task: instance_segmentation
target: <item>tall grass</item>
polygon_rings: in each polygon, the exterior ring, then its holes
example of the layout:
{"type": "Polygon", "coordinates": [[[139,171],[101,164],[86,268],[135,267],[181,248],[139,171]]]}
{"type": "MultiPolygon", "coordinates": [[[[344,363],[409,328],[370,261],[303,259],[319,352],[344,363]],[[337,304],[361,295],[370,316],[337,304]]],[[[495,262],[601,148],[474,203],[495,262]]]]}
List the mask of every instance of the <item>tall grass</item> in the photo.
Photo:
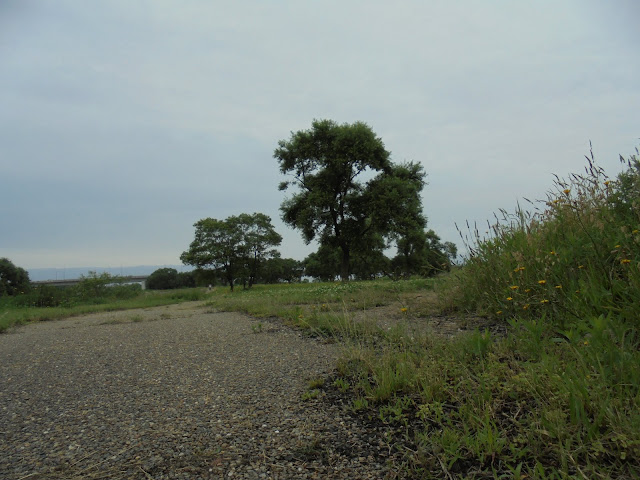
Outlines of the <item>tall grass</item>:
{"type": "Polygon", "coordinates": [[[594,316],[611,314],[637,327],[640,316],[640,180],[640,158],[637,154],[623,161],[627,169],[612,180],[595,163],[592,155],[583,174],[573,174],[566,180],[557,178],[545,201],[534,203],[535,213],[528,213],[519,207],[513,215],[502,211],[502,219],[491,225],[492,237],[482,240],[476,231],[471,232],[472,241],[467,244],[470,254],[465,268],[459,272],[456,303],[458,307],[502,318],[537,318],[543,315],[559,322],[587,319],[594,316]]]}

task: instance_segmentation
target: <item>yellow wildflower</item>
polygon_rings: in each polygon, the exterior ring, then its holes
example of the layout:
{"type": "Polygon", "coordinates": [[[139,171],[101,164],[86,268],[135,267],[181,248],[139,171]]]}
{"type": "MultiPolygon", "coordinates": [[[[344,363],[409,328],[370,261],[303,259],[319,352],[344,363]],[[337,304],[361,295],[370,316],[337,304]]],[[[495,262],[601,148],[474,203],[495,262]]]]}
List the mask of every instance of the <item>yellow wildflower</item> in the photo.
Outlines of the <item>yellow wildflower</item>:
{"type": "Polygon", "coordinates": [[[636,234],[640,232],[640,230],[636,229],[635,228],[632,232],[632,234],[636,234]]]}
{"type": "Polygon", "coordinates": [[[553,250],[551,252],[550,250],[550,255],[557,255],[557,252],[553,250]]]}
{"type": "Polygon", "coordinates": [[[579,264],[578,269],[583,269],[584,267],[584,265],[580,265],[579,264]]]}
{"type": "Polygon", "coordinates": [[[404,307],[403,307],[400,309],[402,313],[406,313],[408,310],[408,308],[404,307]]]}
{"type": "Polygon", "coordinates": [[[531,289],[525,289],[525,293],[527,293],[531,292],[531,289]]]}
{"type": "Polygon", "coordinates": [[[501,315],[503,312],[500,310],[496,312],[497,315],[501,315]]]}
{"type": "Polygon", "coordinates": [[[556,285],[555,288],[558,289],[562,289],[562,285],[556,285]]]}
{"type": "Polygon", "coordinates": [[[613,248],[618,249],[622,246],[620,245],[614,245],[616,246],[613,248]]]}
{"type": "Polygon", "coordinates": [[[628,264],[632,261],[628,259],[623,259],[619,262],[622,264],[628,264]]]}
{"type": "Polygon", "coordinates": [[[545,304],[549,303],[549,300],[545,299],[544,299],[540,301],[540,303],[545,304]]]}
{"type": "Polygon", "coordinates": [[[610,184],[610,180],[609,182],[608,180],[604,182],[604,185],[607,186],[610,184]]]}
{"type": "Polygon", "coordinates": [[[570,193],[570,189],[564,189],[563,192],[564,193],[568,195],[570,193]]]}
{"type": "Polygon", "coordinates": [[[546,284],[546,280],[540,280],[539,279],[538,284],[543,285],[544,285],[546,284]]]}
{"type": "Polygon", "coordinates": [[[512,290],[516,290],[520,287],[516,285],[515,285],[508,287],[512,290]]]}
{"type": "Polygon", "coordinates": [[[506,299],[507,301],[511,301],[514,299],[511,297],[507,297],[506,299]]]}
{"type": "Polygon", "coordinates": [[[529,308],[530,304],[527,304],[523,305],[523,310],[527,310],[529,308]]]}

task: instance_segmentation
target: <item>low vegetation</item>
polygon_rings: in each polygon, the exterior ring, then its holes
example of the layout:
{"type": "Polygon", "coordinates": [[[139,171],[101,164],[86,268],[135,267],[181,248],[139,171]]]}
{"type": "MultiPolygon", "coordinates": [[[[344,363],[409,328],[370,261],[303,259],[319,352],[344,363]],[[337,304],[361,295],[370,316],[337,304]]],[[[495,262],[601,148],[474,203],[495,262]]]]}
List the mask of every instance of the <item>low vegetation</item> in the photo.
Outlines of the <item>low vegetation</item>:
{"type": "Polygon", "coordinates": [[[46,321],[97,312],[144,308],[205,299],[205,289],[184,289],[159,292],[141,290],[141,286],[137,284],[123,284],[121,279],[105,273],[99,275],[91,273],[75,286],[61,288],[43,285],[30,288],[27,292],[20,295],[0,297],[0,333],[14,326],[36,321],[46,321]]]}

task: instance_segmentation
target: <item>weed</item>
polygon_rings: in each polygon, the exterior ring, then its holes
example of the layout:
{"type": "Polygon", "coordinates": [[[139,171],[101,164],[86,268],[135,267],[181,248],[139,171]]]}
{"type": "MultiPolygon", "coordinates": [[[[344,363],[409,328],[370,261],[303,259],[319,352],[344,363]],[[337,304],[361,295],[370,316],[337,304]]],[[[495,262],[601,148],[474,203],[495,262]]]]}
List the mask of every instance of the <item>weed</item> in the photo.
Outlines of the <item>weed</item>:
{"type": "Polygon", "coordinates": [[[252,324],[251,327],[254,334],[261,333],[263,330],[263,326],[261,322],[256,323],[258,324],[252,324]]]}
{"type": "Polygon", "coordinates": [[[320,394],[320,390],[316,389],[311,389],[313,390],[308,390],[303,393],[301,397],[303,401],[307,401],[308,400],[317,398],[320,394]]]}
{"type": "Polygon", "coordinates": [[[335,387],[339,389],[342,393],[346,393],[349,390],[350,386],[349,382],[346,379],[342,378],[336,378],[333,384],[335,387]]]}
{"type": "Polygon", "coordinates": [[[368,409],[369,405],[368,399],[359,397],[358,398],[354,398],[352,402],[351,407],[354,412],[359,412],[368,409]]]}
{"type": "Polygon", "coordinates": [[[316,389],[321,388],[324,386],[325,382],[325,378],[323,377],[318,377],[311,379],[308,383],[309,389],[316,389]]]}

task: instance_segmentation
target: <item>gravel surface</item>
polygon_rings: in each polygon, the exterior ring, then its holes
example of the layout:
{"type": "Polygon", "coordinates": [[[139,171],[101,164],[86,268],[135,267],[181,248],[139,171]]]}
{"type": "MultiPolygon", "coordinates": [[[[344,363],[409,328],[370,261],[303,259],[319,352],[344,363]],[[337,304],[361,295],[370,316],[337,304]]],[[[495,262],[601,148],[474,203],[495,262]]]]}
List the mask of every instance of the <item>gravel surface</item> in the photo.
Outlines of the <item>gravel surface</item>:
{"type": "Polygon", "coordinates": [[[323,392],[311,399],[309,380],[327,376],[334,367],[340,347],[307,337],[276,322],[259,321],[240,314],[209,312],[202,304],[192,303],[142,310],[104,313],[24,326],[0,337],[0,478],[18,480],[34,479],[193,479],[204,478],[281,479],[329,478],[338,479],[397,478],[388,466],[392,454],[383,439],[383,432],[352,417],[342,405],[329,401],[323,392]]]}

